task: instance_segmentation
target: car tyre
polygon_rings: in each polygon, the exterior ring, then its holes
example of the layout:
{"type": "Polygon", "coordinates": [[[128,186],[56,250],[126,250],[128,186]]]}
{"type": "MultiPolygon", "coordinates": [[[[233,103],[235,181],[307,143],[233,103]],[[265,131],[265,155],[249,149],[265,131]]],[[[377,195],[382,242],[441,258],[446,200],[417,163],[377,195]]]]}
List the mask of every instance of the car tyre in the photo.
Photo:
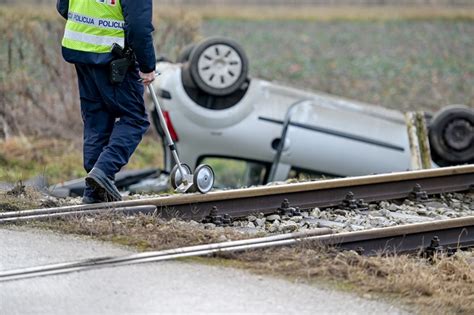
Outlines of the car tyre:
{"type": "Polygon", "coordinates": [[[181,72],[181,76],[183,85],[185,88],[189,88],[196,89],[197,87],[195,82],[191,76],[190,67],[189,63],[186,63],[182,65],[181,72]]]}
{"type": "Polygon", "coordinates": [[[228,95],[238,90],[243,85],[247,78],[249,64],[248,59],[242,47],[236,42],[226,38],[215,37],[206,39],[197,44],[192,51],[190,57],[190,72],[191,76],[198,88],[207,93],[214,96],[223,96],[228,95]]]}
{"type": "Polygon", "coordinates": [[[429,138],[433,160],[440,166],[445,166],[469,163],[474,163],[474,110],[466,106],[460,105],[452,105],[442,109],[434,116],[429,125],[429,138]]]}
{"type": "Polygon", "coordinates": [[[194,42],[193,44],[189,44],[183,47],[180,52],[177,59],[177,63],[184,63],[188,62],[191,54],[195,46],[194,42]]]}

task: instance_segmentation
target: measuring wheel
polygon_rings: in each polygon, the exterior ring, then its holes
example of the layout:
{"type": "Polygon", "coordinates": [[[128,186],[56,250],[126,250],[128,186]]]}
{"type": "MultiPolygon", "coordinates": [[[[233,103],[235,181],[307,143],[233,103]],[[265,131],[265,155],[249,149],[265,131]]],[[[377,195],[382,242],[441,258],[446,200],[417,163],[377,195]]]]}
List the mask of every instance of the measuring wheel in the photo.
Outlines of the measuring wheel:
{"type": "Polygon", "coordinates": [[[200,164],[195,170],[193,177],[193,185],[195,189],[201,193],[205,194],[211,190],[214,184],[215,175],[212,169],[209,165],[204,164],[200,164]]]}
{"type": "MultiPolygon", "coordinates": [[[[179,170],[178,168],[178,164],[176,164],[172,169],[170,175],[170,179],[173,189],[175,189],[182,184],[182,179],[183,181],[182,175],[179,170]]],[[[182,169],[186,176],[191,174],[191,170],[189,166],[187,164],[183,163],[181,165],[182,169]]]]}

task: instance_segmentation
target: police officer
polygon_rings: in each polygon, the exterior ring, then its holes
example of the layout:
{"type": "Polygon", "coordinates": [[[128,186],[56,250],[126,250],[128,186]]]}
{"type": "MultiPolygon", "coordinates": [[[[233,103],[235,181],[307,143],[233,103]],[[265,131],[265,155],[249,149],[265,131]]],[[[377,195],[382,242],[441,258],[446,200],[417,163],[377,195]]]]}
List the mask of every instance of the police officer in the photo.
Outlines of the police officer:
{"type": "Polygon", "coordinates": [[[152,0],[57,0],[57,11],[67,20],[62,45],[62,53],[65,60],[74,64],[77,72],[81,104],[81,112],[84,125],[84,145],[83,150],[84,168],[88,172],[83,199],[83,203],[90,203],[121,200],[121,196],[114,183],[115,174],[126,164],[141,140],[149,125],[143,97],[145,86],[150,84],[155,78],[155,65],[156,61],[151,33],[155,30],[152,24],[152,0]],[[124,47],[130,47],[133,51],[136,62],[130,67],[121,83],[111,83],[109,65],[116,57],[110,52],[114,43],[124,47]]]}

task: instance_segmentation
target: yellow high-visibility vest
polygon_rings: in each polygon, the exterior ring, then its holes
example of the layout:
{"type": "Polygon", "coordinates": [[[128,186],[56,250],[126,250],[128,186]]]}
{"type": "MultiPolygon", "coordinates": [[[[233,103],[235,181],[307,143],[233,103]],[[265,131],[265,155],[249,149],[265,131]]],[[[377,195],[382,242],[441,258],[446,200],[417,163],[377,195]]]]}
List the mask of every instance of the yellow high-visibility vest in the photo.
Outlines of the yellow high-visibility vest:
{"type": "Polygon", "coordinates": [[[97,53],[109,53],[113,44],[116,43],[124,47],[125,35],[123,27],[124,21],[120,0],[69,0],[69,4],[68,17],[62,42],[62,46],[71,49],[79,51],[97,53]]]}

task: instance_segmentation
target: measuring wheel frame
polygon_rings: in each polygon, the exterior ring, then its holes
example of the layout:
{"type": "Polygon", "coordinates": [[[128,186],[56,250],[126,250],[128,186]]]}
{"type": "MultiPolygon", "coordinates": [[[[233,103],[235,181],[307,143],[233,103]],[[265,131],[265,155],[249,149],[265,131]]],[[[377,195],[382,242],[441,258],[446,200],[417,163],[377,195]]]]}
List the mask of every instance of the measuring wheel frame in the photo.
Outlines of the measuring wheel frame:
{"type": "Polygon", "coordinates": [[[184,193],[196,191],[196,190],[204,194],[210,191],[213,187],[215,176],[211,167],[204,164],[197,167],[194,174],[191,172],[191,168],[186,164],[180,162],[177,150],[169,130],[157,97],[152,85],[150,84],[148,87],[150,93],[162,128],[165,135],[166,141],[174,160],[176,164],[172,169],[170,173],[170,183],[174,190],[179,193],[184,193]]]}

